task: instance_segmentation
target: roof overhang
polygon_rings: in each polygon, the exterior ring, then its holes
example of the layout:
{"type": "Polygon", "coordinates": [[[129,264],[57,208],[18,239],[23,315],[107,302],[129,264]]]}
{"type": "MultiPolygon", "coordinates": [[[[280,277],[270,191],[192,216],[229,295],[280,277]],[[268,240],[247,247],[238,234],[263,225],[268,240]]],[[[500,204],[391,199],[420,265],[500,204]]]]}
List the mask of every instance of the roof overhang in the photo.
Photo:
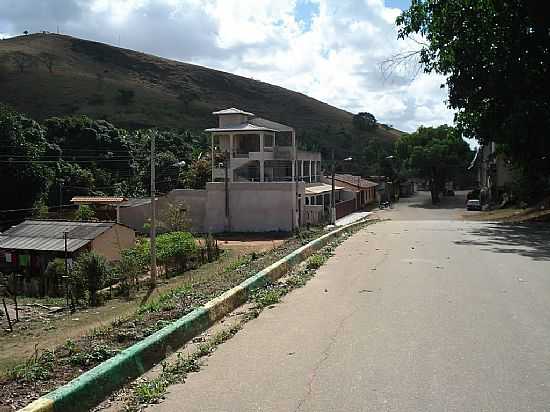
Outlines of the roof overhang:
{"type": "MultiPolygon", "coordinates": [[[[325,184],[321,184],[319,185],[306,187],[305,190],[305,194],[308,195],[318,195],[330,192],[332,191],[332,185],[325,184]]],[[[335,186],[335,190],[342,190],[346,188],[339,186],[335,186]]]]}

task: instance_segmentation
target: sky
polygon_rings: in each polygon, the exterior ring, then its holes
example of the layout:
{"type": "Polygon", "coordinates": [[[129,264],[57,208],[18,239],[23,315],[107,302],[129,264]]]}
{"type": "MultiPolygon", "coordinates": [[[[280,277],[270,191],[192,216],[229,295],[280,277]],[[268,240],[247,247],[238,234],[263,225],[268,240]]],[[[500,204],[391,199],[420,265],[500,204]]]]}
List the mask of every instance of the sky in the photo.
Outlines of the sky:
{"type": "Polygon", "coordinates": [[[432,126],[452,124],[453,114],[446,106],[447,89],[440,86],[446,81],[440,76],[421,73],[416,76],[403,67],[388,77],[380,69],[380,63],[397,53],[416,49],[416,43],[398,40],[395,19],[409,4],[408,0],[0,0],[0,37],[19,35],[25,30],[36,32],[44,30],[56,32],[58,27],[61,33],[121,46],[168,58],[202,65],[278,85],[297,91],[354,113],[366,111],[374,114],[378,121],[408,132],[413,131],[421,125],[432,126]]]}

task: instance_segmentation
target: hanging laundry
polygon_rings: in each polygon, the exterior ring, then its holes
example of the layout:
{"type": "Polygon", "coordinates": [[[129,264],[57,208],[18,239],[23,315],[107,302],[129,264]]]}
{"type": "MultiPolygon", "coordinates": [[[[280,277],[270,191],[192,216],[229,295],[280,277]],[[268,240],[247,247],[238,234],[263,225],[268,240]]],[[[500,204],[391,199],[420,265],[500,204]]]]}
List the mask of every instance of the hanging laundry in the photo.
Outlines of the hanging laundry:
{"type": "Polygon", "coordinates": [[[30,262],[30,255],[20,255],[19,258],[19,265],[22,266],[29,266],[30,262]]]}

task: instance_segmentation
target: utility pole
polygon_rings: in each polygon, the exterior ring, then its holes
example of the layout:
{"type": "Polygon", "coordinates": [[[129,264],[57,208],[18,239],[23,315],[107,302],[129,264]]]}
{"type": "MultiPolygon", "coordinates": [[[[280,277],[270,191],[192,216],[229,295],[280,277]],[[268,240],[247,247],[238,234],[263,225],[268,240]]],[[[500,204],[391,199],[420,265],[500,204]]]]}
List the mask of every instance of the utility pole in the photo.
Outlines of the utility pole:
{"type": "Polygon", "coordinates": [[[333,148],[332,150],[332,176],[331,181],[332,185],[331,192],[331,225],[335,225],[336,221],[336,217],[335,196],[335,152],[333,148]]]}
{"type": "Polygon", "coordinates": [[[230,199],[229,190],[229,164],[230,156],[229,151],[225,151],[224,164],[225,177],[224,181],[225,185],[225,207],[226,227],[226,231],[230,232],[231,230],[230,204],[229,203],[230,199]]]}
{"type": "Polygon", "coordinates": [[[151,255],[150,272],[150,287],[153,288],[156,286],[157,271],[156,256],[156,211],[155,198],[156,194],[155,183],[155,132],[151,132],[151,181],[150,185],[151,199],[151,217],[150,240],[150,251],[151,255]]]}
{"type": "Polygon", "coordinates": [[[64,242],[64,262],[65,266],[64,273],[65,284],[66,302],[67,308],[69,308],[70,301],[69,296],[69,286],[68,265],[68,249],[67,244],[68,232],[64,230],[63,234],[64,242]]]}

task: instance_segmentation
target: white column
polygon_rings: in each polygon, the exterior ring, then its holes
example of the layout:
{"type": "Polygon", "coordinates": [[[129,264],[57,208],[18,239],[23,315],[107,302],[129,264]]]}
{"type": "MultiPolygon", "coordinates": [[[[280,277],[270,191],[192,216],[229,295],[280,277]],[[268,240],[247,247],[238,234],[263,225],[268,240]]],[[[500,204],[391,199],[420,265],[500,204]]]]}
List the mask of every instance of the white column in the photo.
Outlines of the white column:
{"type": "Polygon", "coordinates": [[[309,171],[310,183],[312,180],[312,160],[309,160],[309,171]]]}
{"type": "Polygon", "coordinates": [[[264,143],[265,139],[264,136],[264,132],[261,132],[260,135],[260,182],[264,182],[265,178],[265,174],[264,163],[265,159],[264,158],[264,143]]]}
{"type": "Polygon", "coordinates": [[[233,178],[234,176],[232,163],[234,148],[234,135],[232,132],[229,136],[229,161],[230,159],[229,166],[229,181],[233,183],[233,178]]]}
{"type": "Polygon", "coordinates": [[[214,176],[215,160],[214,141],[214,135],[215,134],[211,133],[211,155],[212,173],[212,177],[211,181],[213,182],[215,181],[214,176]]]}

